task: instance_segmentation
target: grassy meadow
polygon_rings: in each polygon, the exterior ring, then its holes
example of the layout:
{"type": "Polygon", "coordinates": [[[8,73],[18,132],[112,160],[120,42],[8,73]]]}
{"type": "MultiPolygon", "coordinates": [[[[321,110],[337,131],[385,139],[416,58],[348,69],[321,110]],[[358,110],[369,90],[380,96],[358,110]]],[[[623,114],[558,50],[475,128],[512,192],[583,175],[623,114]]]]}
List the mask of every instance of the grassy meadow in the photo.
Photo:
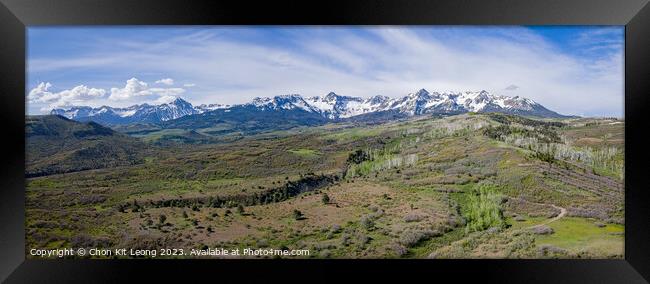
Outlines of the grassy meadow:
{"type": "MultiPolygon", "coordinates": [[[[537,119],[506,115],[470,113],[438,118],[426,116],[379,124],[341,123],[291,129],[221,140],[216,135],[211,143],[185,143],[177,138],[185,132],[179,128],[130,135],[146,146],[145,156],[133,163],[120,163],[115,166],[29,177],[26,184],[26,248],[70,248],[87,247],[110,248],[262,248],[309,249],[310,255],[299,258],[623,258],[624,232],[624,121],[612,119],[537,119]]],[[[191,135],[209,136],[211,130],[199,131],[191,135]]]]}

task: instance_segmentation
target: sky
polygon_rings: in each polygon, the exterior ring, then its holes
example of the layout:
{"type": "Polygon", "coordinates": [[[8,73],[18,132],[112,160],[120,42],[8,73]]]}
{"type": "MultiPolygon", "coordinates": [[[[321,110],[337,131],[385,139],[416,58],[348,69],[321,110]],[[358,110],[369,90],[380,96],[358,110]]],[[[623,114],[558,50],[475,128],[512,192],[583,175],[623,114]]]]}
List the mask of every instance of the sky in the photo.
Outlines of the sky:
{"type": "Polygon", "coordinates": [[[161,104],[180,96],[195,105],[206,103],[234,104],[249,102],[252,98],[291,94],[307,96],[325,95],[330,92],[350,96],[367,97],[378,95],[401,97],[423,88],[429,91],[486,91],[498,95],[527,97],[561,114],[624,117],[624,27],[620,26],[348,26],[306,26],[286,27],[264,26],[142,26],[54,27],[29,27],[27,34],[27,74],[26,101],[28,114],[44,114],[55,108],[68,108],[72,106],[103,106],[123,107],[142,103],[161,104]]]}

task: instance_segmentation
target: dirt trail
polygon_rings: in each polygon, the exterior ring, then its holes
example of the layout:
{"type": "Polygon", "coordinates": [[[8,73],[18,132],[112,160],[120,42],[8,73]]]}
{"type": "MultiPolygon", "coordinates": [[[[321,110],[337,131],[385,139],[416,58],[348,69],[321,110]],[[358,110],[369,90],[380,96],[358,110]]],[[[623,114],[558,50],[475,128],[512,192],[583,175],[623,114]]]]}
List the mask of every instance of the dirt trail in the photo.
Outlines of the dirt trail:
{"type": "Polygon", "coordinates": [[[547,225],[558,220],[562,218],[567,214],[567,210],[564,208],[553,204],[541,203],[534,202],[530,201],[520,198],[511,198],[514,199],[521,200],[528,203],[545,206],[550,206],[558,210],[560,210],[560,213],[556,216],[552,218],[547,220],[540,224],[530,226],[525,228],[526,229],[532,229],[540,226],[547,225]]]}
{"type": "Polygon", "coordinates": [[[567,211],[565,208],[557,206],[553,204],[549,204],[537,203],[538,204],[545,205],[549,205],[556,209],[560,210],[560,213],[556,216],[540,224],[535,225],[527,227],[526,229],[534,229],[534,228],[542,226],[547,225],[558,220],[562,218],[566,215],[567,211]]]}

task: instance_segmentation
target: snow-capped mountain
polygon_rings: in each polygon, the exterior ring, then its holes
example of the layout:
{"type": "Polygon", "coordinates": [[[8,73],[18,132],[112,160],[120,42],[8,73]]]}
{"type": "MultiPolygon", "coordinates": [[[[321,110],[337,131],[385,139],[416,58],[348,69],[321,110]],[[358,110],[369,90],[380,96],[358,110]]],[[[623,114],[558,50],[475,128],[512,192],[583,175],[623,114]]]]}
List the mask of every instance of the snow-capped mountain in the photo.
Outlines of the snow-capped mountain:
{"type": "Polygon", "coordinates": [[[157,105],[142,104],[123,108],[115,108],[107,106],[103,106],[98,108],[93,108],[85,106],[78,107],[74,107],[67,109],[53,109],[50,114],[60,115],[78,121],[93,121],[104,124],[109,125],[136,123],[157,123],[176,119],[187,115],[196,114],[202,112],[183,99],[178,98],[173,101],[168,103],[157,105]]]}
{"type": "Polygon", "coordinates": [[[341,96],[331,92],[324,96],[303,97],[296,94],[271,97],[256,97],[249,103],[238,105],[212,104],[203,104],[196,107],[180,98],[166,104],[156,105],[141,104],[125,108],[114,108],[103,106],[98,108],[84,107],[74,107],[67,109],[54,109],[50,113],[61,115],[71,119],[86,121],[91,120],[109,125],[135,123],[158,123],[172,120],[189,115],[209,113],[214,111],[241,108],[252,111],[278,111],[276,112],[296,111],[316,114],[328,120],[339,120],[369,114],[388,112],[409,116],[427,114],[454,114],[470,112],[498,112],[512,114],[545,117],[562,117],[562,115],[549,110],[532,100],[516,96],[512,97],[491,94],[485,91],[451,92],[428,92],[425,88],[400,98],[391,98],[384,96],[374,96],[367,98],[341,96]]]}
{"type": "Polygon", "coordinates": [[[224,109],[232,107],[234,105],[226,104],[202,104],[195,107],[195,110],[201,113],[207,112],[219,109],[224,109]]]}
{"type": "Polygon", "coordinates": [[[384,96],[375,96],[365,99],[356,97],[340,96],[334,93],[330,93],[323,97],[316,96],[304,99],[308,106],[299,105],[305,110],[312,109],[327,118],[332,119],[348,118],[360,115],[385,111],[391,111],[402,114],[413,115],[432,113],[452,114],[470,112],[497,112],[545,117],[562,117],[558,114],[527,98],[492,95],[486,91],[470,92],[437,92],[429,93],[425,88],[400,98],[391,98],[384,96]]]}
{"type": "Polygon", "coordinates": [[[318,109],[318,112],[326,118],[333,119],[346,118],[372,112],[388,110],[390,106],[391,99],[384,96],[375,96],[365,99],[357,97],[341,96],[331,92],[323,97],[316,96],[307,98],[306,101],[311,105],[318,109]]]}
{"type": "Polygon", "coordinates": [[[254,98],[252,102],[243,105],[245,106],[251,106],[255,107],[260,110],[284,110],[301,109],[308,112],[319,112],[319,109],[309,104],[299,95],[294,94],[292,95],[286,95],[276,96],[272,98],[265,97],[263,98],[258,97],[254,98]]]}
{"type": "Polygon", "coordinates": [[[449,113],[447,114],[470,112],[496,112],[525,114],[537,116],[561,116],[558,114],[550,111],[539,104],[529,99],[517,97],[512,97],[492,95],[486,91],[472,92],[436,92],[430,93],[422,88],[419,92],[412,93],[396,101],[391,107],[391,109],[397,109],[401,112],[413,115],[429,113],[449,113]]]}

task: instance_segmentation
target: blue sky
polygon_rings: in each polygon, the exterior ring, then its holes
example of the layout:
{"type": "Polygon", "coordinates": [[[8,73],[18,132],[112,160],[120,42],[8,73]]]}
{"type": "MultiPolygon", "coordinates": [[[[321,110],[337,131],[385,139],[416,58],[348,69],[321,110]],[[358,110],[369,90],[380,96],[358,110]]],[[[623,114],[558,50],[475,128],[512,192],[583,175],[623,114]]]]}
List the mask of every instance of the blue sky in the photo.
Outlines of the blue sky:
{"type": "Polygon", "coordinates": [[[117,26],[113,27],[29,27],[28,40],[26,101],[29,114],[47,113],[52,108],[79,105],[99,106],[106,105],[119,107],[142,103],[162,103],[181,96],[194,104],[209,103],[244,103],[255,97],[295,94],[307,96],[324,95],[331,91],[344,95],[367,97],[377,95],[399,97],[422,88],[432,91],[465,91],[486,90],[499,95],[528,97],[560,113],[588,116],[623,116],[623,71],[624,27],[599,26],[579,27],[549,26],[494,26],[428,26],[410,27],[388,26],[338,27],[239,27],[193,26],[185,27],[163,26],[117,26]]]}

